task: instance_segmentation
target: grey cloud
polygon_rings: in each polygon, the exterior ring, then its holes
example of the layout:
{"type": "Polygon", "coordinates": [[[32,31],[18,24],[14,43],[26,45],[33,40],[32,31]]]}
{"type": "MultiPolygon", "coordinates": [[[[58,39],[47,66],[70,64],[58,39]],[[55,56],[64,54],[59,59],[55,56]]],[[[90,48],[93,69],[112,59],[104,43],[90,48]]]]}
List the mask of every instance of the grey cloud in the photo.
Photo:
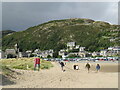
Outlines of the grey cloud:
{"type": "Polygon", "coordinates": [[[9,3],[5,2],[3,4],[2,10],[3,9],[3,29],[10,29],[19,31],[20,30],[24,30],[28,28],[29,27],[43,23],[47,21],[59,19],[72,18],[89,18],[95,20],[107,21],[113,24],[117,24],[116,20],[117,18],[117,12],[114,12],[114,10],[114,9],[118,8],[113,6],[114,3],[112,1],[111,3],[109,2],[75,2],[77,3],[69,2],[34,2],[26,2],[28,3],[22,2],[24,3],[19,2],[17,3],[13,2],[9,3]],[[109,10],[112,9],[112,11],[109,10]],[[114,13],[116,14],[112,14],[114,13]],[[114,17],[112,16],[114,15],[114,17]]]}

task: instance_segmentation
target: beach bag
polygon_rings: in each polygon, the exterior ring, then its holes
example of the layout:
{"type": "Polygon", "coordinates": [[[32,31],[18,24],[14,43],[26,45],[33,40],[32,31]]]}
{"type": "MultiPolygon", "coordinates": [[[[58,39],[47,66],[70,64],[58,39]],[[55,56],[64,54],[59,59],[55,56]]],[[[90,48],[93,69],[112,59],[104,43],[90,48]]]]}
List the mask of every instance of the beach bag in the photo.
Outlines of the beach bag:
{"type": "Polygon", "coordinates": [[[77,64],[76,66],[76,70],[79,70],[79,66],[77,64]]]}

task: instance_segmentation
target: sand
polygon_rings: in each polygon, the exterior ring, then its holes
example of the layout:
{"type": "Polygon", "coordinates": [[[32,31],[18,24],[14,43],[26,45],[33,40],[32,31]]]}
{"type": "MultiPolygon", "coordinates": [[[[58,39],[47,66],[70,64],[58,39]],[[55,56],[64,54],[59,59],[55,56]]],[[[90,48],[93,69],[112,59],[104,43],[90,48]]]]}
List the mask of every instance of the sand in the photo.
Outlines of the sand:
{"type": "Polygon", "coordinates": [[[54,67],[48,70],[34,71],[18,70],[14,70],[21,73],[21,75],[18,75],[16,79],[13,79],[13,81],[17,83],[13,84],[3,86],[3,88],[118,88],[118,68],[118,64],[114,62],[112,63],[99,63],[101,66],[101,70],[97,74],[94,68],[97,63],[90,63],[91,65],[91,69],[89,74],[85,68],[85,64],[87,64],[82,62],[76,63],[66,63],[65,72],[62,72],[62,71],[59,64],[56,62],[52,62],[54,66],[54,67]],[[73,66],[74,64],[78,64],[80,66],[80,70],[73,70],[73,66]]]}

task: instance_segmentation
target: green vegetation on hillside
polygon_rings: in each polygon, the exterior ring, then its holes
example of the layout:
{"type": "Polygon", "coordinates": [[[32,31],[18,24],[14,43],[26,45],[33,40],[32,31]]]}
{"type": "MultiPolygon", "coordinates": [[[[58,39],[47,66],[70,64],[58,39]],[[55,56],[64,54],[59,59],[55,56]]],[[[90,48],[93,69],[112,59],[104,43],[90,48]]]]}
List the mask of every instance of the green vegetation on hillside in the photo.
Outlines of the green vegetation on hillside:
{"type": "Polygon", "coordinates": [[[0,31],[0,32],[2,35],[3,38],[6,34],[7,35],[11,33],[14,33],[16,31],[8,30],[2,30],[4,31],[0,31]]]}
{"type": "Polygon", "coordinates": [[[106,48],[110,46],[119,45],[119,31],[112,31],[115,30],[119,30],[120,28],[120,26],[118,25],[111,25],[108,23],[100,21],[96,21],[89,19],[81,19],[75,18],[77,19],[72,19],[56,20],[47,22],[37,26],[31,27],[24,31],[16,32],[10,35],[7,35],[3,37],[2,45],[4,50],[7,48],[14,48],[14,46],[17,42],[18,43],[20,48],[22,51],[29,50],[33,50],[38,48],[42,50],[53,49],[58,52],[61,48],[62,49],[66,48],[66,43],[72,41],[78,43],[76,44],[82,46],[86,47],[86,50],[88,50],[92,52],[94,51],[98,51],[101,49],[102,49],[106,48]],[[114,41],[110,41],[111,38],[115,39],[114,41]]]}

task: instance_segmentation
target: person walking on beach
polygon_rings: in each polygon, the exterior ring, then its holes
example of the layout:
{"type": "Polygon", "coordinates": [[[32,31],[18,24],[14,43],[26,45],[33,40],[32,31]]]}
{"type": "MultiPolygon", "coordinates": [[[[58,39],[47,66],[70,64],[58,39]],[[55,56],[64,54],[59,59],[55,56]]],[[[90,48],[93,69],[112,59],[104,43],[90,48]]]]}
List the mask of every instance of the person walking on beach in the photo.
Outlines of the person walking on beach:
{"type": "Polygon", "coordinates": [[[88,69],[88,74],[90,69],[90,64],[88,62],[85,67],[88,69]]]}
{"type": "Polygon", "coordinates": [[[97,63],[96,68],[96,69],[98,73],[100,69],[100,65],[98,64],[97,63]]]}
{"type": "Polygon", "coordinates": [[[34,70],[35,72],[37,67],[39,72],[40,67],[40,58],[38,57],[37,56],[34,60],[34,70]]]}
{"type": "Polygon", "coordinates": [[[63,67],[65,66],[64,62],[59,62],[61,66],[63,73],[65,71],[63,67]]]}

